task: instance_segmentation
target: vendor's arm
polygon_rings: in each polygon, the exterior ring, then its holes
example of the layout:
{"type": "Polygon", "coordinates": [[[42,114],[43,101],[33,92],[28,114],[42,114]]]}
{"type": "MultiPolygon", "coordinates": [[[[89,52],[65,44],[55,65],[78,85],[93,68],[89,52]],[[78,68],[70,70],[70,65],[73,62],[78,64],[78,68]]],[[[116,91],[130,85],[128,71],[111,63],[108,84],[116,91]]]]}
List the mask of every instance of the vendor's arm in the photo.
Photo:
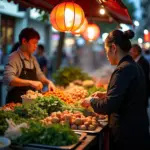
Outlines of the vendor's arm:
{"type": "Polygon", "coordinates": [[[35,61],[34,64],[35,62],[36,72],[37,76],[40,81],[44,84],[48,86],[48,89],[49,91],[54,90],[55,87],[52,81],[48,80],[44,74],[41,70],[39,65],[37,61],[36,60],[36,59],[33,60],[35,61]]]}
{"type": "Polygon", "coordinates": [[[22,68],[20,60],[17,56],[11,55],[10,57],[9,55],[8,63],[5,67],[5,69],[3,79],[4,84],[6,84],[8,86],[14,86],[18,87],[25,86],[30,86],[36,89],[37,90],[41,90],[41,89],[43,86],[41,82],[37,81],[33,81],[29,80],[21,79],[18,77],[20,75],[22,68]]]}
{"type": "Polygon", "coordinates": [[[116,112],[118,112],[119,109],[121,105],[123,100],[124,100],[124,96],[127,91],[128,88],[130,83],[131,83],[134,77],[133,73],[134,69],[135,68],[130,65],[129,65],[122,68],[116,69],[116,70],[113,74],[111,79],[108,91],[106,97],[103,99],[99,99],[97,98],[90,100],[90,103],[93,108],[95,112],[100,113],[104,113],[108,114],[116,112]],[[129,75],[130,73],[130,77],[129,75]]]}
{"type": "Polygon", "coordinates": [[[42,90],[43,86],[41,82],[39,81],[35,81],[29,80],[21,79],[17,77],[13,78],[13,79],[10,83],[9,85],[12,86],[19,86],[17,87],[22,86],[29,86],[37,90],[42,90]]]}

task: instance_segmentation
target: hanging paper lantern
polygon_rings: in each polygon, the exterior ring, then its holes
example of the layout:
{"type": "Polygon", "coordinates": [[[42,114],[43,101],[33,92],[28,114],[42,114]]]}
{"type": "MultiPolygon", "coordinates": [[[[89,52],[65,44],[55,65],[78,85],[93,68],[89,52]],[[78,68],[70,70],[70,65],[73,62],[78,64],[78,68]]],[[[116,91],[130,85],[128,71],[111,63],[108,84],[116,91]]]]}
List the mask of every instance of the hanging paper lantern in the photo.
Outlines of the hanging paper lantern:
{"type": "Polygon", "coordinates": [[[85,18],[83,23],[80,28],[72,32],[71,33],[77,36],[83,33],[86,29],[88,25],[88,22],[86,18],[85,18]]]}
{"type": "Polygon", "coordinates": [[[83,33],[84,34],[82,34],[85,40],[92,41],[97,39],[100,35],[100,31],[99,27],[95,24],[88,24],[87,28],[86,29],[83,33]]]}
{"type": "Polygon", "coordinates": [[[55,6],[50,15],[50,21],[53,27],[57,30],[62,32],[67,31],[74,31],[80,28],[81,25],[83,24],[85,16],[84,13],[83,9],[77,4],[73,2],[64,2],[62,3],[61,3],[56,6],[55,6]]]}

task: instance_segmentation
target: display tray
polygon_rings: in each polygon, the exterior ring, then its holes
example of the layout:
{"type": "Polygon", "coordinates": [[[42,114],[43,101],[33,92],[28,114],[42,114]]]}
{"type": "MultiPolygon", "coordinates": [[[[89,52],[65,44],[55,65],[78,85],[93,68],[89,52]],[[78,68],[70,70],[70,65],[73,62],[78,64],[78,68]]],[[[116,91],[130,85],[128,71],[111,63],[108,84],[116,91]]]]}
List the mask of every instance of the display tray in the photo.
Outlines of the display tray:
{"type": "Polygon", "coordinates": [[[93,131],[87,130],[74,130],[72,131],[79,132],[83,132],[92,134],[96,134],[100,132],[103,128],[99,126],[94,130],[93,131]]]}
{"type": "Polygon", "coordinates": [[[33,150],[31,149],[35,150],[36,148],[36,150],[49,149],[54,150],[52,149],[65,150],[70,150],[74,149],[77,145],[81,143],[83,139],[87,136],[87,133],[81,132],[83,133],[79,132],[74,132],[79,135],[79,141],[75,144],[67,146],[53,146],[49,145],[37,144],[29,144],[21,146],[15,145],[13,145],[10,147],[16,149],[14,150],[22,149],[20,150],[24,149],[24,150],[28,149],[33,150]]]}

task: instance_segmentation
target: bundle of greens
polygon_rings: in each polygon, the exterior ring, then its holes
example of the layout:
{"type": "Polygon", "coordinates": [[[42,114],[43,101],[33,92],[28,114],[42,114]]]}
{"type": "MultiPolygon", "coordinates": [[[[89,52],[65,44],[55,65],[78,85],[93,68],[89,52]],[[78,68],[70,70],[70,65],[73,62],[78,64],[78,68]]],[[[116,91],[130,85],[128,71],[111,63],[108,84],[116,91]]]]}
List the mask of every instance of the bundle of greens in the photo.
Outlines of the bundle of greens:
{"type": "Polygon", "coordinates": [[[63,106],[65,106],[65,103],[58,98],[59,97],[50,96],[48,97],[38,97],[35,101],[34,99],[34,103],[26,105],[22,105],[22,106],[15,107],[14,112],[20,116],[22,117],[29,118],[34,118],[38,120],[42,119],[47,116],[53,112],[57,111],[61,111],[63,110],[63,106]]]}
{"type": "Polygon", "coordinates": [[[33,143],[38,144],[42,144],[54,146],[65,146],[77,143],[78,141],[78,137],[69,127],[60,125],[61,124],[54,124],[49,126],[45,126],[38,122],[30,122],[29,128],[27,129],[22,129],[22,135],[18,138],[16,140],[12,141],[14,144],[18,144],[20,145],[33,143]]]}
{"type": "Polygon", "coordinates": [[[20,116],[20,117],[27,118],[34,118],[40,120],[38,119],[42,119],[47,116],[48,116],[48,115],[45,109],[41,109],[38,105],[39,104],[33,103],[35,104],[31,104],[19,106],[15,107],[14,112],[16,114],[20,116]]]}
{"type": "Polygon", "coordinates": [[[80,68],[72,67],[72,66],[70,67],[60,68],[54,75],[53,73],[53,78],[55,82],[55,84],[66,87],[68,85],[69,85],[70,82],[77,80],[83,80],[81,81],[91,79],[90,75],[89,77],[87,73],[83,72],[82,72],[80,68]]]}
{"type": "Polygon", "coordinates": [[[43,110],[46,110],[47,113],[50,114],[53,112],[58,111],[62,111],[64,106],[66,106],[66,104],[61,100],[57,97],[55,96],[50,96],[48,97],[38,97],[35,102],[37,106],[43,110]]]}
{"type": "Polygon", "coordinates": [[[6,111],[0,110],[0,135],[4,135],[5,130],[8,128],[8,123],[6,122],[6,118],[9,119],[15,120],[13,121],[16,123],[27,122],[27,120],[23,118],[19,117],[20,116],[16,114],[12,111],[6,111]]]}

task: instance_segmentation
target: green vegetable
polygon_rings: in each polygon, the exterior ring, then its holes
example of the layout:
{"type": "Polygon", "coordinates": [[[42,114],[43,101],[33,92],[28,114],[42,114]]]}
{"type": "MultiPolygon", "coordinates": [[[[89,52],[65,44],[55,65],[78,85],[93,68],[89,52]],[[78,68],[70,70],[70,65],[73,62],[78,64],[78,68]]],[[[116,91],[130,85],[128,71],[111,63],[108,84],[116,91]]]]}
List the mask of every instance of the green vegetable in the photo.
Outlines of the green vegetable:
{"type": "Polygon", "coordinates": [[[60,68],[54,75],[53,73],[53,78],[55,82],[55,84],[62,86],[66,86],[70,84],[69,83],[75,80],[83,80],[81,81],[91,79],[90,75],[89,77],[87,73],[83,72],[82,72],[80,68],[72,67],[72,66],[70,67],[60,68]]]}
{"type": "Polygon", "coordinates": [[[49,126],[45,126],[38,122],[30,122],[30,128],[28,129],[22,129],[22,135],[20,137],[13,141],[12,142],[20,145],[32,143],[42,144],[56,146],[63,146],[70,145],[74,144],[78,142],[78,137],[69,127],[60,125],[61,124],[54,124],[49,126]]]}
{"type": "Polygon", "coordinates": [[[50,113],[57,111],[62,111],[63,110],[63,106],[67,105],[61,100],[57,97],[55,96],[50,96],[48,97],[41,97],[37,98],[35,102],[37,106],[41,108],[41,109],[45,109],[48,114],[52,114],[50,113]]]}
{"type": "Polygon", "coordinates": [[[39,104],[33,103],[35,104],[31,104],[19,106],[15,107],[14,112],[15,113],[19,115],[20,117],[29,118],[43,119],[44,117],[48,116],[48,115],[45,109],[41,109],[38,105],[39,104]]]}
{"type": "Polygon", "coordinates": [[[6,117],[8,119],[12,119],[15,123],[19,123],[18,124],[23,122],[27,122],[27,120],[23,118],[19,117],[20,116],[16,114],[12,111],[8,111],[0,110],[0,135],[4,135],[5,130],[8,128],[8,123],[6,121],[6,117]]]}
{"type": "Polygon", "coordinates": [[[95,86],[92,87],[86,90],[88,90],[88,96],[89,96],[98,91],[103,92],[107,91],[103,88],[102,87],[98,88],[95,86]]]}
{"type": "Polygon", "coordinates": [[[33,104],[24,105],[16,107],[15,106],[14,112],[20,116],[26,118],[34,118],[38,120],[45,118],[47,116],[53,112],[58,111],[60,111],[65,110],[63,108],[66,104],[57,97],[51,96],[47,97],[39,97],[35,100],[33,104]]]}

